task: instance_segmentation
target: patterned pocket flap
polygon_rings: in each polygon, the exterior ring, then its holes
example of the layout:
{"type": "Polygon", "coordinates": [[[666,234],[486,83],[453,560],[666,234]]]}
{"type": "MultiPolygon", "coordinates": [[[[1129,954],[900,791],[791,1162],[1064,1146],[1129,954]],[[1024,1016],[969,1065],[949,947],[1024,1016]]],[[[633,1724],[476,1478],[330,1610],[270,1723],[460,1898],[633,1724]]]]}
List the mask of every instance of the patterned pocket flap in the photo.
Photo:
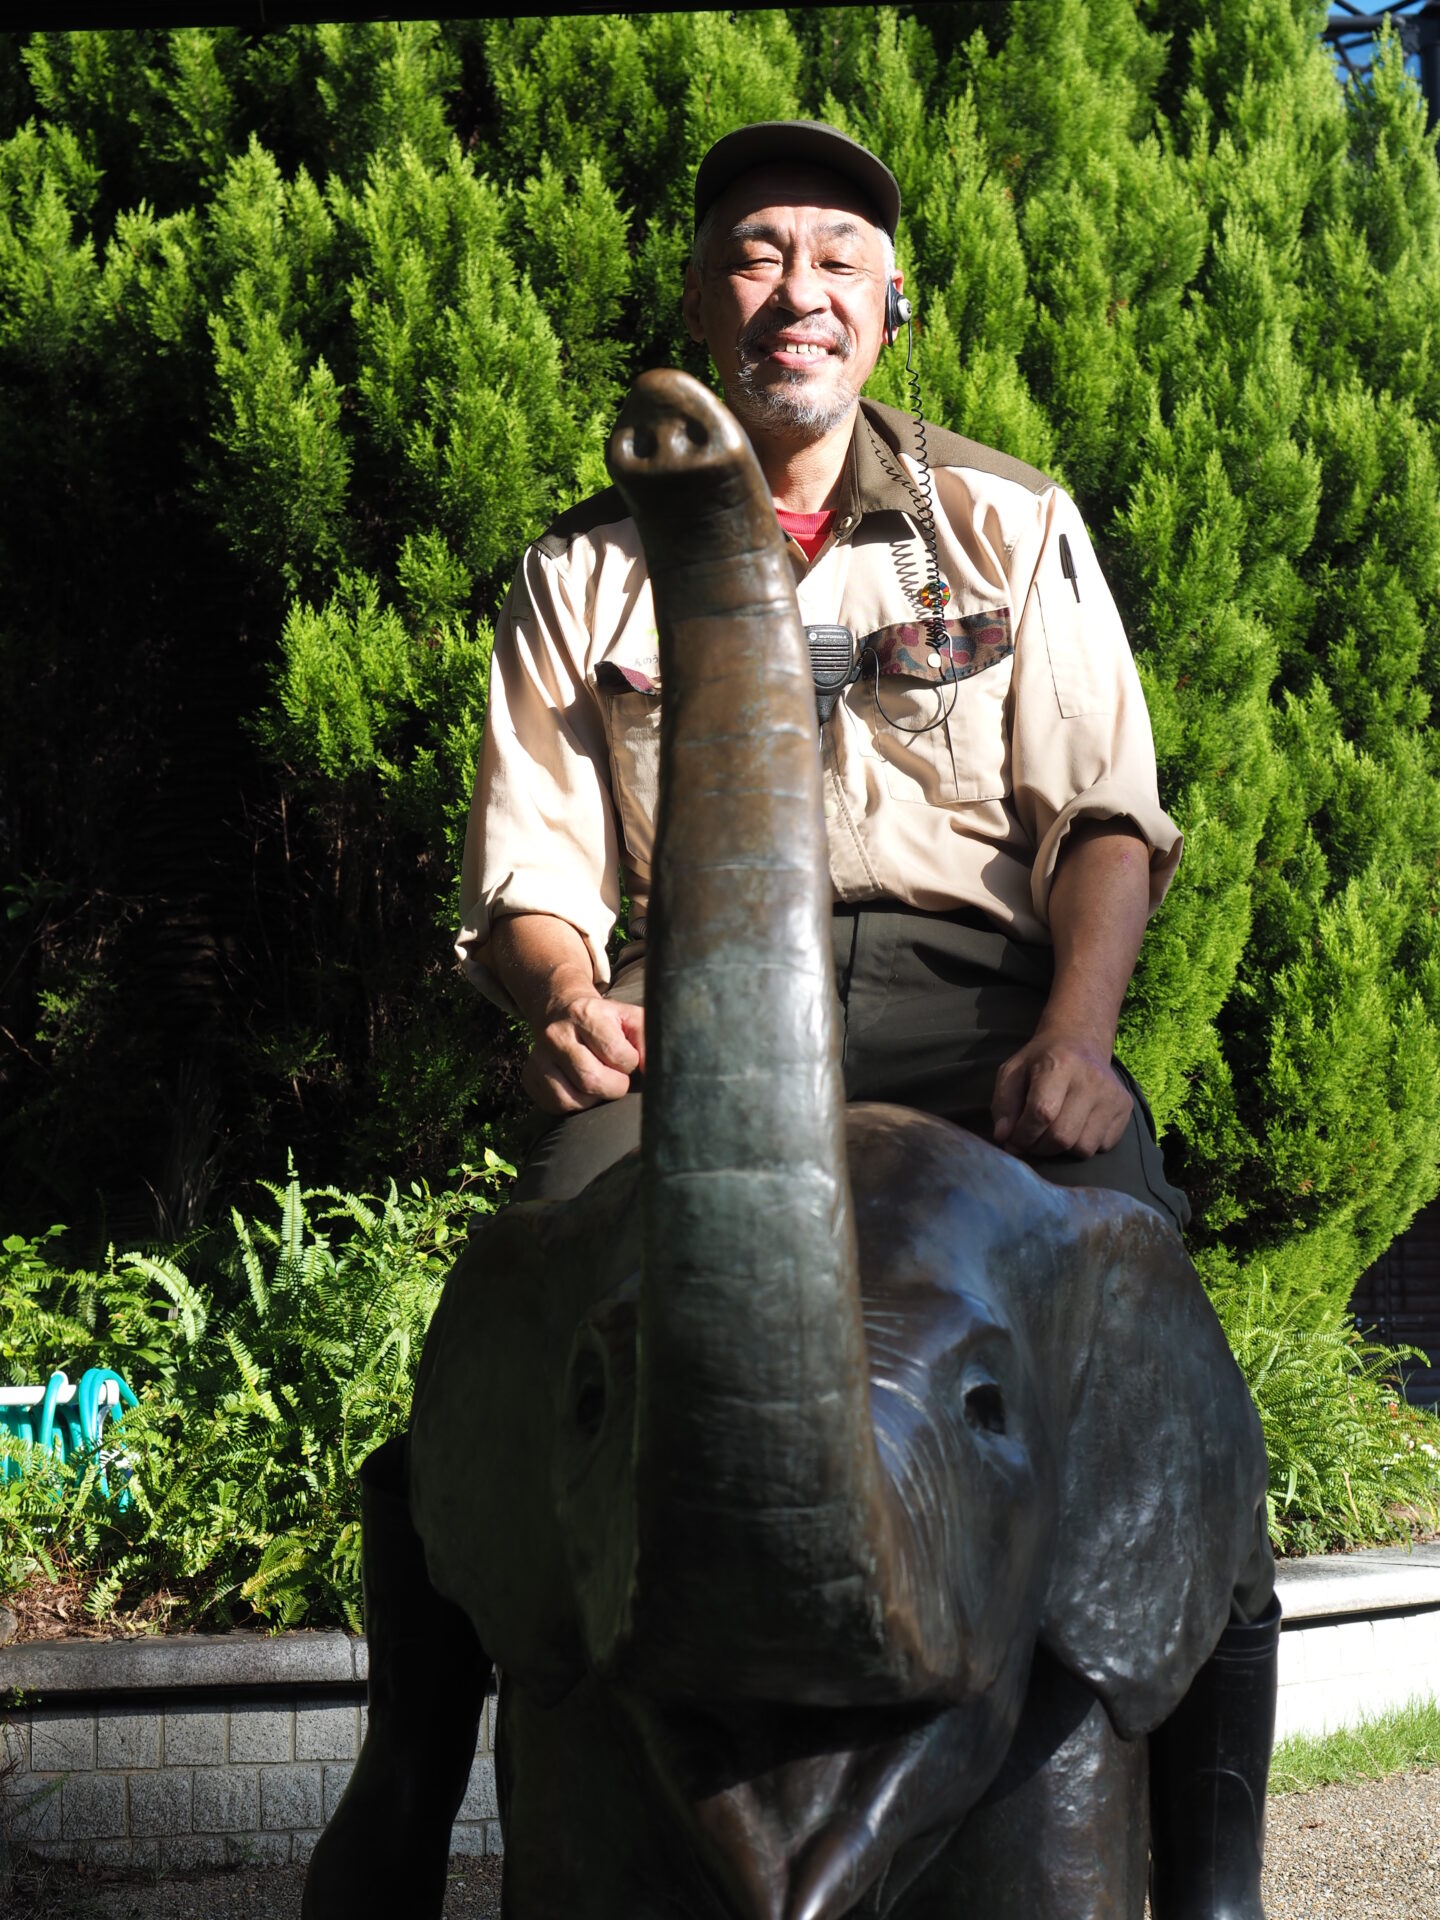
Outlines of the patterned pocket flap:
{"type": "Polygon", "coordinates": [[[875,654],[881,675],[904,676],[934,683],[959,681],[976,675],[1008,658],[1014,650],[1010,611],[1008,606],[944,619],[945,641],[938,640],[931,622],[908,622],[882,627],[864,637],[860,643],[862,654],[867,650],[875,654]]]}
{"type": "Polygon", "coordinates": [[[635,668],[622,665],[612,660],[602,660],[595,668],[595,683],[598,690],[611,694],[634,692],[657,696],[660,692],[659,682],[635,668]]]}

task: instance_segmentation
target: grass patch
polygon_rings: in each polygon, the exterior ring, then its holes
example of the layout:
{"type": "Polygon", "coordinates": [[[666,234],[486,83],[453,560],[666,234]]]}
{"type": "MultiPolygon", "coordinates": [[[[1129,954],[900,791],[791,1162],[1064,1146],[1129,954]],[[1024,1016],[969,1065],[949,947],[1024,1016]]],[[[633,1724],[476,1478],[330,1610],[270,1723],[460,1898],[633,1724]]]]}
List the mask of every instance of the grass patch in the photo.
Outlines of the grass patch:
{"type": "Polygon", "coordinates": [[[1342,1729],[1321,1737],[1297,1736],[1282,1743],[1275,1749],[1270,1776],[1270,1792],[1279,1794],[1303,1791],[1320,1786],[1381,1779],[1401,1771],[1431,1769],[1440,1766],[1440,1701],[1413,1699],[1407,1706],[1390,1713],[1365,1719],[1358,1728],[1342,1729]]]}

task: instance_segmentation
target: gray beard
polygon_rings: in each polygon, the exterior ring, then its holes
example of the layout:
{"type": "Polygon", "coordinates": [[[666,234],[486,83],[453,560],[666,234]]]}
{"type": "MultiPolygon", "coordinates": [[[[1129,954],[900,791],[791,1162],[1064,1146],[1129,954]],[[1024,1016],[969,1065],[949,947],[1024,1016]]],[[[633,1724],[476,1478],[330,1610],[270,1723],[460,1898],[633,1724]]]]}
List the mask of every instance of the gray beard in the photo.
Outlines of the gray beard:
{"type": "Polygon", "coordinates": [[[744,425],[766,429],[789,429],[819,439],[840,425],[850,413],[856,402],[854,394],[833,393],[827,397],[807,396],[802,388],[803,374],[791,376],[794,384],[761,386],[755,381],[753,367],[743,367],[736,375],[733,390],[727,397],[732,410],[744,425]]]}

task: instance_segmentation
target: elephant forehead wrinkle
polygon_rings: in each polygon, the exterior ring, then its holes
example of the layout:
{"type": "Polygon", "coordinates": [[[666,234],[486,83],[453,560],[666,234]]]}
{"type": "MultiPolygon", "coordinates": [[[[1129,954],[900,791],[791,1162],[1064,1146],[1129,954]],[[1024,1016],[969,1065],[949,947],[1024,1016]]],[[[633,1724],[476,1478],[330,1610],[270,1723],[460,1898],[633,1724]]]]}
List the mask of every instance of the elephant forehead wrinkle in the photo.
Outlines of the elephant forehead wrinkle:
{"type": "MultiPolygon", "coordinates": [[[[909,1408],[917,1417],[929,1423],[933,1420],[933,1408],[923,1386],[911,1386],[894,1375],[878,1377],[872,1376],[870,1386],[872,1395],[885,1395],[909,1408]]],[[[923,1369],[913,1369],[913,1377],[918,1381],[924,1381],[923,1369]]]]}
{"type": "Polygon", "coordinates": [[[868,1300],[864,1308],[864,1324],[872,1371],[878,1384],[888,1376],[926,1379],[942,1369],[949,1373],[978,1347],[1007,1354],[1012,1346],[1008,1330],[987,1314],[971,1311],[971,1296],[958,1292],[947,1299],[948,1314],[912,1316],[906,1311],[886,1316],[873,1314],[868,1300]]]}
{"type": "Polygon", "coordinates": [[[869,1350],[870,1387],[873,1394],[886,1396],[890,1405],[907,1404],[924,1413],[927,1418],[934,1417],[938,1404],[943,1405],[945,1396],[935,1368],[919,1357],[913,1360],[904,1355],[878,1355],[872,1345],[869,1350]]]}
{"type": "Polygon", "coordinates": [[[876,1444],[886,1474],[897,1487],[915,1490],[905,1503],[914,1513],[913,1498],[919,1495],[926,1511],[935,1511],[935,1495],[940,1485],[952,1481],[958,1460],[971,1458],[974,1451],[955,1422],[937,1421],[922,1413],[902,1434],[877,1423],[876,1444]]]}

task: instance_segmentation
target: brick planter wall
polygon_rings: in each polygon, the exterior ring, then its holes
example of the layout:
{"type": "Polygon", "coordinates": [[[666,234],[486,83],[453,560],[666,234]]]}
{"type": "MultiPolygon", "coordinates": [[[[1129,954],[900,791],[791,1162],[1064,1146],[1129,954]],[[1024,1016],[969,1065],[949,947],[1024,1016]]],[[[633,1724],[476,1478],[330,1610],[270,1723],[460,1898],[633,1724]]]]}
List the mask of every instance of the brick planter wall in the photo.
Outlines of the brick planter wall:
{"type": "MultiPolygon", "coordinates": [[[[20,1702],[0,1709],[8,1769],[3,1784],[10,1842],[48,1859],[74,1858],[157,1869],[304,1862],[345,1787],[365,1731],[365,1642],[339,1633],[295,1633],[272,1638],[247,1634],[135,1641],[35,1643],[0,1650],[0,1697],[20,1702]]],[[[493,1779],[493,1697],[486,1705],[474,1767],[451,1844],[456,1854],[499,1852],[501,1843],[493,1779]]]]}
{"type": "MultiPolygon", "coordinates": [[[[104,1642],[41,1642],[0,1649],[0,1734],[10,1766],[1,1786],[10,1838],[46,1858],[75,1858],[157,1869],[304,1862],[343,1790],[365,1731],[366,1642],[338,1633],[299,1632],[269,1638],[250,1634],[104,1642]]],[[[1440,1545],[1329,1557],[1281,1565],[1279,1583],[1283,1607],[1277,1735],[1319,1733],[1417,1698],[1440,1699],[1440,1545]]],[[[453,1834],[454,1853],[501,1852],[493,1761],[494,1697],[487,1702],[468,1790],[453,1834]]]]}

